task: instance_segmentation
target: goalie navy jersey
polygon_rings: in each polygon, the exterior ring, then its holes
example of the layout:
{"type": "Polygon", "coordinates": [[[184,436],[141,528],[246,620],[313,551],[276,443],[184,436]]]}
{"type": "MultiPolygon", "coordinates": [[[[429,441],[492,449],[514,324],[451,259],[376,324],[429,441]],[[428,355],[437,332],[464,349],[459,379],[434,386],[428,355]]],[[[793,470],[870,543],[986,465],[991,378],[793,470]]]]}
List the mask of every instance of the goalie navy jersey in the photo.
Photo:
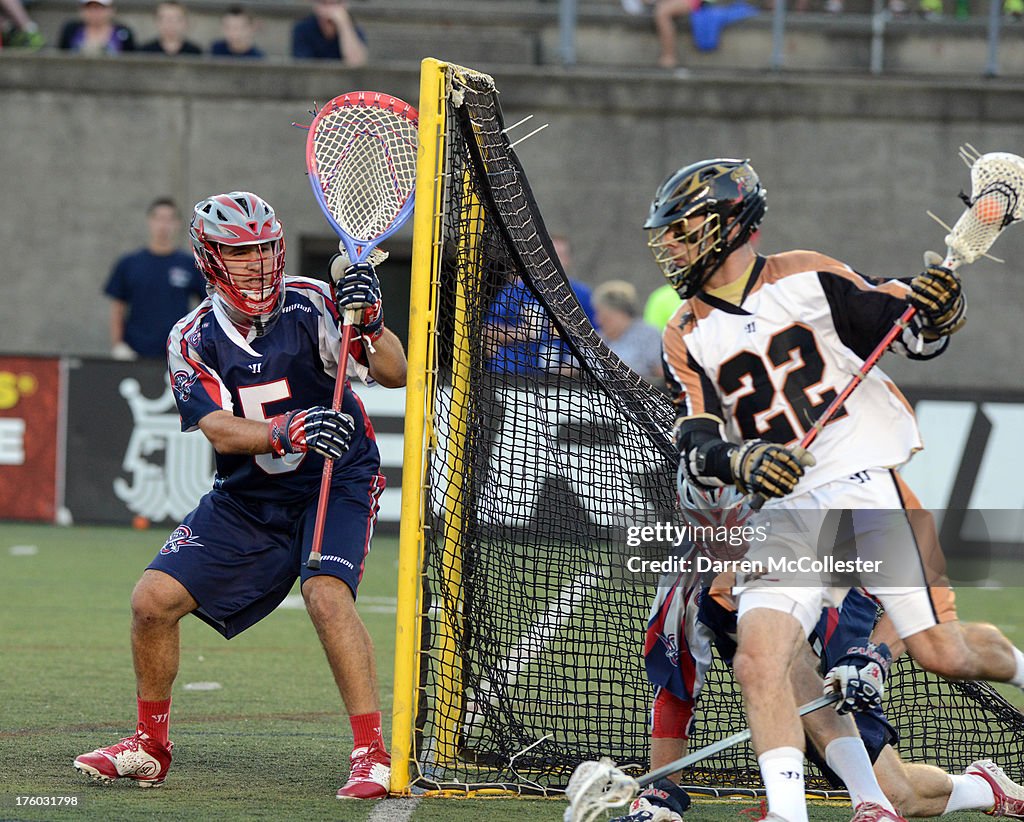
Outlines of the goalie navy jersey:
{"type": "MultiPolygon", "coordinates": [[[[908,286],[897,280],[874,281],[863,277],[844,264],[816,252],[794,251],[757,259],[739,306],[705,294],[685,301],[664,330],[663,355],[666,377],[680,416],[712,414],[725,421],[725,437],[734,443],[759,438],[785,445],[795,445],[849,381],[907,306],[908,286]]],[[[868,468],[901,466],[922,445],[914,414],[905,398],[880,368],[875,367],[818,437],[811,449],[818,463],[807,470],[798,489],[807,490],[868,468]]]]}
{"type": "MultiPolygon", "coordinates": [[[[281,315],[263,337],[243,337],[221,308],[218,298],[207,297],[195,310],[175,325],[168,339],[168,367],[183,431],[195,431],[204,415],[223,409],[239,417],[261,421],[291,410],[332,405],[340,342],[337,311],[326,283],[307,278],[286,277],[285,300],[281,315]]],[[[284,503],[306,500],[318,493],[324,458],[313,451],[280,457],[275,454],[246,455],[216,453],[216,475],[214,487],[242,496],[284,503]]],[[[360,341],[351,345],[342,409],[355,419],[355,431],[348,453],[334,463],[333,477],[336,484],[355,472],[362,476],[379,466],[379,456],[371,423],[347,379],[352,375],[368,381],[368,369],[360,341]]]]}

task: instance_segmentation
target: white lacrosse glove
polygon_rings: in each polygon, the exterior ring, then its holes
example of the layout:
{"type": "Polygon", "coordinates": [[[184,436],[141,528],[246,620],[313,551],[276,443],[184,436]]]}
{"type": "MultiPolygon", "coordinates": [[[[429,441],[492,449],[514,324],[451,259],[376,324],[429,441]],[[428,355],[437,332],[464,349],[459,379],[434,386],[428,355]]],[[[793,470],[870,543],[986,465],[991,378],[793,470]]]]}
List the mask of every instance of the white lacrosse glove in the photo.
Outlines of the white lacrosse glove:
{"type": "Polygon", "coordinates": [[[869,642],[866,646],[850,647],[825,676],[823,694],[837,693],[842,697],[835,705],[835,710],[840,714],[869,711],[881,707],[885,680],[892,662],[891,652],[885,643],[875,645],[869,642]]]}

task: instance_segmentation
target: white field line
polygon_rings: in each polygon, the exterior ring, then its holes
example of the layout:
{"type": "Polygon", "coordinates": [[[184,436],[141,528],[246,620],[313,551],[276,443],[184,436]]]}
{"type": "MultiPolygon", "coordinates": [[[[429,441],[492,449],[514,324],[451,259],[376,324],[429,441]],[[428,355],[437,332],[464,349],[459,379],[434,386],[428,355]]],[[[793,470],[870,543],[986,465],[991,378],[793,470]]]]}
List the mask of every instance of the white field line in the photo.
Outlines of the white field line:
{"type": "Polygon", "coordinates": [[[408,822],[412,816],[421,799],[417,798],[403,798],[401,799],[387,799],[377,802],[367,818],[367,822],[408,822]]]}

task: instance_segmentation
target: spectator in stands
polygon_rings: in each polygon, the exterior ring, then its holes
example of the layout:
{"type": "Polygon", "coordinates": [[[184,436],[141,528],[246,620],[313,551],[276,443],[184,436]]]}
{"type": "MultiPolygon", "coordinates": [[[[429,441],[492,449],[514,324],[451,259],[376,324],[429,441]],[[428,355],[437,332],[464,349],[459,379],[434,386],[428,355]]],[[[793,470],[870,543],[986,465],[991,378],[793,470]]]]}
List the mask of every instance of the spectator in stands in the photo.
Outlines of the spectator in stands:
{"type": "Polygon", "coordinates": [[[368,56],[364,34],[352,18],[347,6],[347,0],[313,0],[313,14],[297,22],[292,30],[292,56],[299,59],[314,59],[339,60],[347,67],[359,67],[366,64],[368,56]]]}
{"type": "Polygon", "coordinates": [[[157,38],[141,46],[140,51],[150,53],[161,53],[167,56],[188,55],[202,55],[202,49],[186,37],[188,29],[188,13],[186,7],[177,0],[163,0],[157,4],[154,14],[158,34],[157,38]]]}
{"type": "MultiPolygon", "coordinates": [[[[516,277],[514,281],[503,288],[489,309],[485,319],[484,341],[487,354],[487,369],[494,372],[537,375],[545,372],[569,375],[573,370],[570,351],[552,325],[545,310],[520,278],[516,277]]],[[[596,319],[589,286],[569,276],[569,282],[587,320],[596,328],[596,319]]],[[[552,246],[568,277],[572,265],[571,245],[567,237],[557,234],[552,236],[552,246]]]]}
{"type": "Polygon", "coordinates": [[[25,48],[36,51],[45,45],[45,40],[40,32],[37,24],[28,14],[21,0],[0,0],[0,28],[3,32],[2,39],[3,46],[14,48],[25,48]]]}
{"type": "Polygon", "coordinates": [[[264,52],[254,44],[256,24],[251,15],[246,8],[240,5],[235,5],[230,7],[223,16],[221,21],[223,38],[212,43],[210,54],[217,56],[225,56],[260,59],[265,56],[264,52]]]}
{"type": "Polygon", "coordinates": [[[105,294],[112,299],[110,321],[111,355],[116,359],[132,360],[141,357],[163,360],[166,356],[166,339],[175,322],[191,310],[193,303],[206,297],[205,280],[195,266],[193,255],[178,248],[182,227],[180,210],[171,198],[162,197],[153,201],[147,211],[148,242],[146,246],[121,258],[114,267],[105,288],[105,294]]]}
{"type": "Polygon", "coordinates": [[[135,50],[135,42],[134,35],[130,28],[113,20],[115,12],[112,0],[80,0],[80,20],[66,22],[62,28],[58,48],[88,56],[114,55],[135,50]]]}
{"type": "Polygon", "coordinates": [[[661,333],[641,318],[636,289],[631,283],[621,280],[610,280],[596,287],[593,293],[593,301],[597,319],[597,329],[607,345],[627,365],[647,380],[660,383],[663,379],[661,356],[661,333]]]}
{"type": "Polygon", "coordinates": [[[678,308],[682,301],[675,289],[667,283],[654,290],[648,298],[645,304],[643,314],[643,320],[660,332],[663,331],[669,320],[678,308]]]}
{"type": "MultiPolygon", "coordinates": [[[[728,3],[720,3],[715,0],[622,0],[623,8],[631,14],[643,14],[647,6],[652,6],[659,47],[658,65],[662,68],[676,71],[677,76],[685,76],[689,71],[678,67],[676,17],[689,16],[695,46],[701,51],[713,51],[718,48],[722,30],[727,26],[757,14],[757,9],[745,0],[734,0],[728,3]]],[[[801,11],[806,0],[797,0],[797,6],[801,11]]]]}

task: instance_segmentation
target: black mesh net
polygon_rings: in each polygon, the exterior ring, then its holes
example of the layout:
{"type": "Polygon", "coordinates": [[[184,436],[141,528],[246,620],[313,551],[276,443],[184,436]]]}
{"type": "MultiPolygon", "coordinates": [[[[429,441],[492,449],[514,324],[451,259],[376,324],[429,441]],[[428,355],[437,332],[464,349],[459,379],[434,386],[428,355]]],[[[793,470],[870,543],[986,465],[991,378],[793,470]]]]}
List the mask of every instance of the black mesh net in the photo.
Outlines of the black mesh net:
{"type": "MultiPolygon", "coordinates": [[[[488,77],[450,70],[436,226],[424,510],[424,545],[413,788],[505,788],[524,793],[560,790],[579,761],[607,756],[642,773],[648,758],[648,714],[652,690],[643,670],[643,636],[652,591],[622,579],[623,533],[636,522],[676,522],[675,453],[668,436],[675,414],[666,397],[625,366],[599,339],[558,262],[525,176],[506,135],[497,97],[488,77]]],[[[1000,759],[1011,773],[1022,774],[1022,717],[985,686],[950,686],[901,664],[894,678],[895,721],[907,741],[901,752],[910,759],[949,757],[943,765],[957,769],[983,755],[1000,759]],[[937,744],[947,727],[955,742],[937,744]]],[[[691,750],[745,727],[743,711],[727,668],[716,661],[701,702],[691,750]]],[[[741,746],[702,763],[685,781],[706,786],[758,787],[757,767],[748,747],[741,746]]]]}

